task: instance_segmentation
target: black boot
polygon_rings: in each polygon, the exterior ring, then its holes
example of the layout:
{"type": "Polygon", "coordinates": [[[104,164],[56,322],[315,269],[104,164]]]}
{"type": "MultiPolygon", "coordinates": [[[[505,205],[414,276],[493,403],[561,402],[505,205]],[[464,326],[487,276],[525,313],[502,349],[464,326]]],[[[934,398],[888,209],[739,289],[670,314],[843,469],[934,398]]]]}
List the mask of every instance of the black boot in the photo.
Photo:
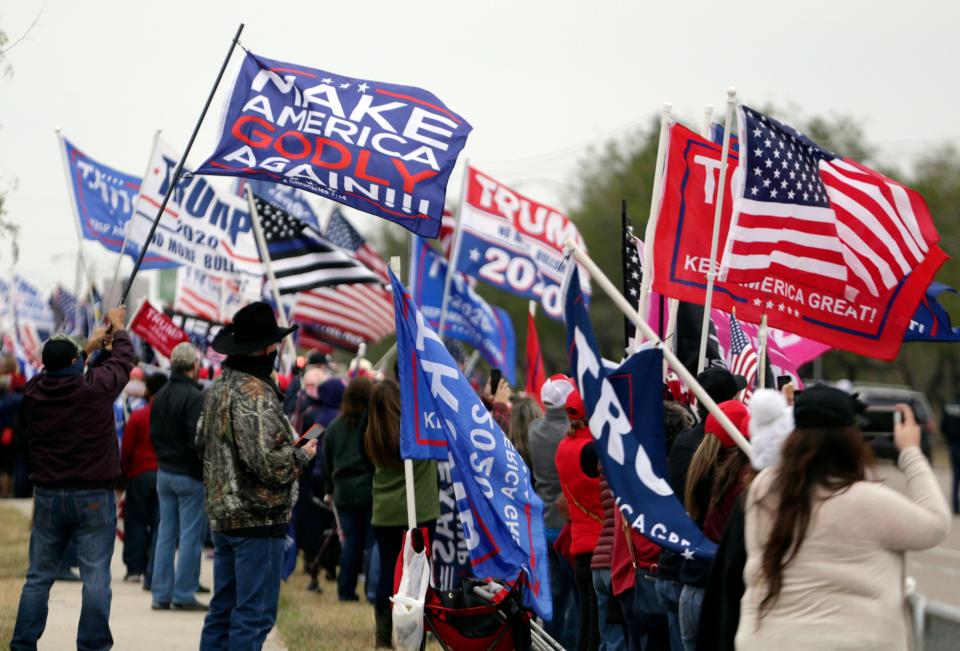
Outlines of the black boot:
{"type": "Polygon", "coordinates": [[[376,648],[392,648],[392,613],[389,609],[383,612],[375,612],[376,630],[376,637],[375,644],[376,648]]]}

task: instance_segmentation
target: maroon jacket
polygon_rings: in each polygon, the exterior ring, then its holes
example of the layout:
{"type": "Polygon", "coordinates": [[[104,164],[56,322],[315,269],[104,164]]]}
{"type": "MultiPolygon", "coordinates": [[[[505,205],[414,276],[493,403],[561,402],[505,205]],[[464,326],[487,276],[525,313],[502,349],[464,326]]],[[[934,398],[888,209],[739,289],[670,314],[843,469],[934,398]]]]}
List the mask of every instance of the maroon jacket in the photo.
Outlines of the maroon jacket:
{"type": "Polygon", "coordinates": [[[126,385],[134,362],[134,351],[128,333],[121,331],[114,334],[112,351],[81,375],[74,376],[50,377],[44,372],[34,377],[24,389],[23,410],[23,426],[29,444],[31,480],[41,487],[113,488],[120,475],[119,449],[114,418],[113,404],[126,385]]]}

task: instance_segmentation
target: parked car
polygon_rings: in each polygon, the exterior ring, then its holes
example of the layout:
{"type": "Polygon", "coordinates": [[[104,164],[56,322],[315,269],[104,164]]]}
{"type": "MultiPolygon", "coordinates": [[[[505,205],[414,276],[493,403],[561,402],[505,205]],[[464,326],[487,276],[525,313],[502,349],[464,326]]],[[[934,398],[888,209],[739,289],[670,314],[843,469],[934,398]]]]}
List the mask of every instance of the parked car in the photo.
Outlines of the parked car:
{"type": "Polygon", "coordinates": [[[931,454],[932,439],[936,425],[934,421],[932,408],[924,394],[904,386],[872,384],[853,384],[852,391],[858,393],[861,400],[868,405],[864,415],[863,436],[872,449],[877,458],[896,460],[898,455],[893,439],[894,404],[905,403],[911,406],[918,422],[921,426],[921,450],[929,458],[931,454]]]}

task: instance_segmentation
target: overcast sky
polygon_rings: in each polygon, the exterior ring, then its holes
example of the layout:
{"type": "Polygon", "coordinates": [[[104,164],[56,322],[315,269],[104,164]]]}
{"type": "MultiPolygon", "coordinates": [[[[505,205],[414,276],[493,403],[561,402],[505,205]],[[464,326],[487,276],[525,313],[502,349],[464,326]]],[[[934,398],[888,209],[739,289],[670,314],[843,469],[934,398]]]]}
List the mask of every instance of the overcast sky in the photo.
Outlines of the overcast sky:
{"type": "MultiPolygon", "coordinates": [[[[40,13],[36,26],[6,55],[14,76],[0,79],[0,176],[5,186],[17,185],[8,196],[10,216],[22,226],[19,271],[46,290],[59,280],[73,287],[76,233],[54,130],[57,126],[88,155],[129,174],[143,174],[154,130],[160,128],[170,145],[183,149],[239,21],[245,22],[243,45],[260,54],[345,75],[424,87],[475,126],[464,152],[477,167],[537,198],[567,209],[565,186],[588,147],[647,122],[665,100],[673,103],[677,114],[696,129],[705,103],[723,105],[726,87],[736,85],[745,104],[794,106],[807,115],[837,113],[856,115],[886,160],[904,162],[941,141],[960,143],[958,65],[960,61],[960,3],[924,1],[759,1],[727,3],[725,16],[716,2],[480,1],[215,2],[167,0],[159,3],[10,0],[0,3],[0,28],[16,42],[40,13]]],[[[189,159],[194,166],[211,153],[226,89],[224,83],[189,159]]],[[[83,245],[101,277],[113,271],[113,257],[91,241],[83,245]]],[[[364,230],[399,227],[361,215],[355,219],[364,230]]],[[[459,165],[447,193],[459,192],[459,165]]],[[[10,259],[4,247],[0,266],[6,275],[10,259]]],[[[228,77],[240,62],[236,53],[228,77]]]]}

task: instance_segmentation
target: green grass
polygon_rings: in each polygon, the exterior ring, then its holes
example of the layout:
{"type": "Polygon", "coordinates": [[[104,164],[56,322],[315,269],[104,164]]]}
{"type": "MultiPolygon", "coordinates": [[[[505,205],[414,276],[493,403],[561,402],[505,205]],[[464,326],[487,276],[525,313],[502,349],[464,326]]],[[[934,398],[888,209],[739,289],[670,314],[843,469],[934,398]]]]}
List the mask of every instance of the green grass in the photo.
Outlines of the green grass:
{"type": "Polygon", "coordinates": [[[14,508],[0,504],[0,644],[5,644],[10,640],[16,617],[20,593],[25,577],[28,564],[28,548],[30,532],[30,523],[28,518],[14,508]]]}

